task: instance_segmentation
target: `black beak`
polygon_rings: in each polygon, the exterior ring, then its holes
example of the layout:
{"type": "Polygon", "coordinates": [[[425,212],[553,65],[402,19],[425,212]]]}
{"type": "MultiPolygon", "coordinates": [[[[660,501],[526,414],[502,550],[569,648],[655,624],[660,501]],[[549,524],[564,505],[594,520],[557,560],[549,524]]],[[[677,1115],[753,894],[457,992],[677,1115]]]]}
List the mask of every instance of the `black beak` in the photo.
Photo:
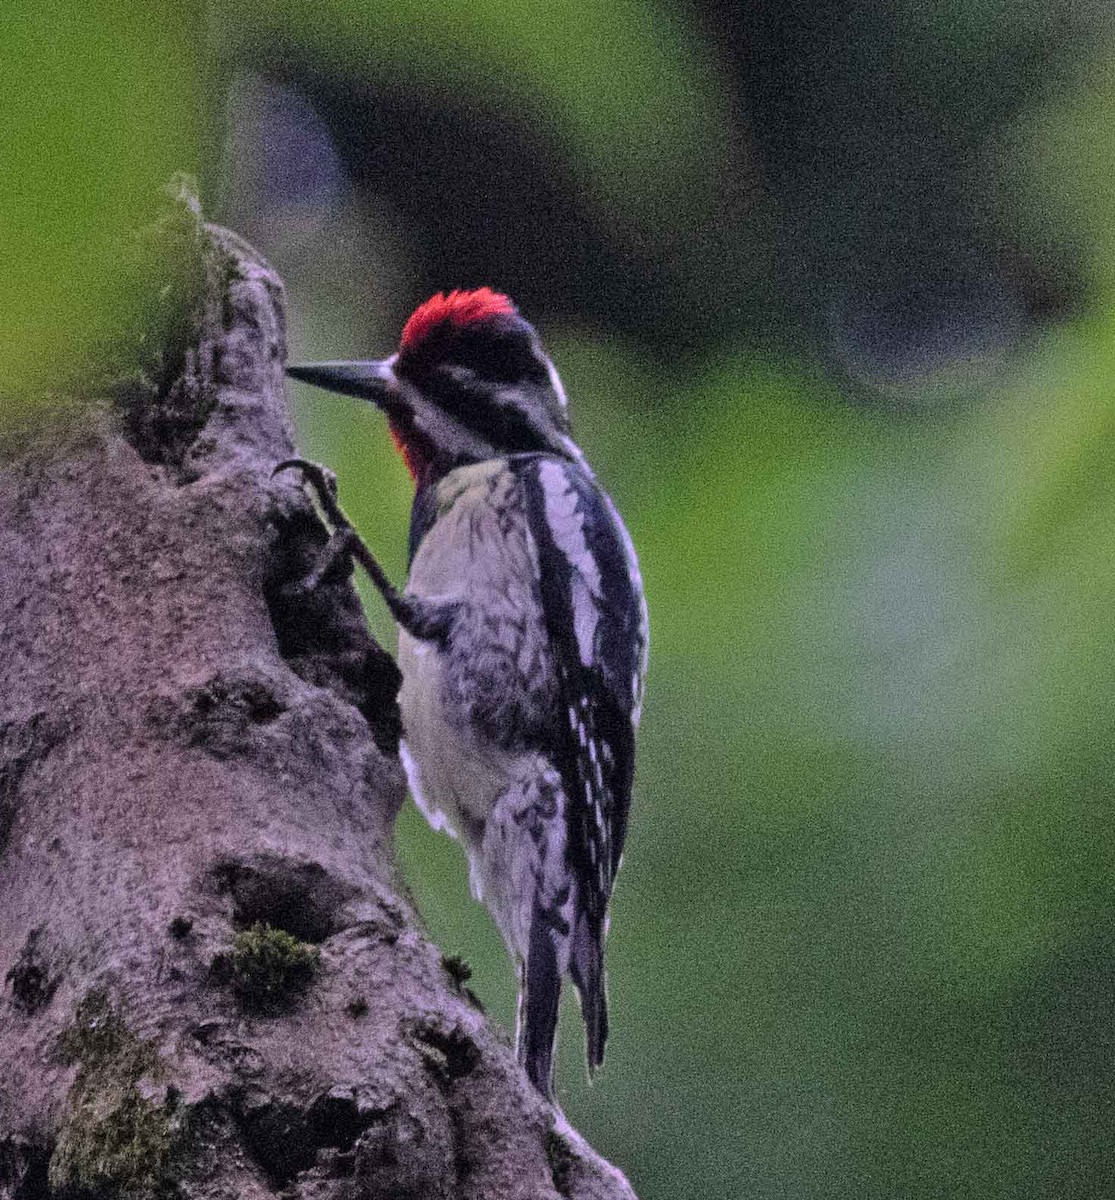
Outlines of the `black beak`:
{"type": "Polygon", "coordinates": [[[290,365],[285,372],[294,379],[328,390],[370,401],[389,413],[396,407],[399,399],[398,383],[393,370],[393,358],[379,361],[340,361],[290,365]]]}

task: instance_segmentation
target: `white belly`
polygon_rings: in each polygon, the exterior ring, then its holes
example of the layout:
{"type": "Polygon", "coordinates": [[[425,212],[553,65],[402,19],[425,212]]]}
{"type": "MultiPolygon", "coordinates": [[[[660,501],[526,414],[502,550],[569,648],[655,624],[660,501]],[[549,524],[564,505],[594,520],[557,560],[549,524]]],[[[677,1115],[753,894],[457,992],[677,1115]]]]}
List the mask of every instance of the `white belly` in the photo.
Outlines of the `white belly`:
{"type": "Polygon", "coordinates": [[[461,615],[447,648],[419,641],[400,630],[398,662],[403,677],[399,697],[403,731],[401,753],[415,800],[435,828],[445,828],[465,841],[471,852],[482,842],[485,823],[496,802],[522,768],[521,755],[496,744],[505,724],[477,719],[487,700],[525,691],[505,675],[508,660],[540,675],[544,668],[536,662],[545,645],[541,614],[531,618],[537,554],[524,522],[512,516],[522,508],[512,495],[518,483],[502,463],[490,462],[455,470],[437,486],[438,516],[417,550],[406,589],[412,595],[461,604],[461,615]]]}
{"type": "Polygon", "coordinates": [[[402,676],[399,700],[403,732],[400,752],[414,799],[434,829],[446,828],[453,836],[463,836],[470,847],[483,837],[483,822],[507,783],[507,757],[467,732],[463,733],[446,719],[443,704],[442,662],[433,644],[418,642],[404,631],[400,631],[398,661],[402,676]]]}
{"type": "MultiPolygon", "coordinates": [[[[512,953],[521,961],[526,958],[537,905],[571,919],[575,900],[567,879],[564,802],[559,774],[540,750],[542,735],[558,706],[558,687],[537,587],[538,555],[527,526],[517,478],[502,464],[495,461],[453,471],[437,486],[438,516],[416,552],[406,590],[412,595],[455,605],[453,622],[444,644],[419,640],[401,630],[397,657],[402,676],[399,700],[402,724],[401,755],[414,799],[432,825],[460,837],[468,853],[473,893],[487,903],[512,953]]],[[[567,966],[568,944],[556,949],[560,971],[567,966]]]]}

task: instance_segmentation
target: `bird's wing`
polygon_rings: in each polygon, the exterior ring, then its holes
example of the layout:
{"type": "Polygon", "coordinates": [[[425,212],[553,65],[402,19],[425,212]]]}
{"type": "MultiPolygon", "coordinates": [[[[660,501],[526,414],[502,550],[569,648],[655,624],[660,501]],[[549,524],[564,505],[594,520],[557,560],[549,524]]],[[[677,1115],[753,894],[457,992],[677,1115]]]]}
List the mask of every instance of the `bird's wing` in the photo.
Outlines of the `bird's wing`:
{"type": "Polygon", "coordinates": [[[596,922],[602,922],[623,851],[633,779],[635,730],[641,705],[647,641],[646,609],[631,539],[610,500],[587,471],[573,462],[534,454],[521,460],[518,467],[526,495],[529,526],[538,551],[541,603],[559,677],[561,708],[552,752],[568,799],[568,854],[579,885],[583,910],[596,922]]]}

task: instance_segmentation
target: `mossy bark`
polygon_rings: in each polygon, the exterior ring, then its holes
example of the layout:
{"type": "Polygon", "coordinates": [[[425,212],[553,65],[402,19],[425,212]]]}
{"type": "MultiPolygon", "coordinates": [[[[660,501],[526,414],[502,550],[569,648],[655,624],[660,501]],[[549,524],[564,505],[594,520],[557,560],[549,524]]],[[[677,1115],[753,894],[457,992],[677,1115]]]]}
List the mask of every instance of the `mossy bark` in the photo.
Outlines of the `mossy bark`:
{"type": "Polygon", "coordinates": [[[79,1006],[72,1025],[61,1036],[56,1047],[63,1062],[76,1068],[61,1126],[48,1162],[47,1185],[57,1193],[97,1193],[129,1200],[173,1193],[174,1148],[184,1141],[176,1090],[166,1085],[167,1072],[152,1042],[138,1040],[102,993],[90,992],[79,1006]]]}
{"type": "Polygon", "coordinates": [[[272,465],[295,452],[283,388],[284,332],[282,283],[235,235],[204,224],[190,195],[181,193],[129,257],[150,283],[144,314],[76,388],[63,437],[28,439],[0,467],[0,1006],[0,1197],[327,1197],[630,1197],[627,1183],[565,1127],[522,1077],[502,1032],[492,1028],[421,930],[393,863],[392,824],[405,792],[398,763],[394,665],[370,637],[350,581],[334,578],[311,596],[290,599],[283,586],[303,574],[326,534],[291,476],[271,480],[272,465]]]}

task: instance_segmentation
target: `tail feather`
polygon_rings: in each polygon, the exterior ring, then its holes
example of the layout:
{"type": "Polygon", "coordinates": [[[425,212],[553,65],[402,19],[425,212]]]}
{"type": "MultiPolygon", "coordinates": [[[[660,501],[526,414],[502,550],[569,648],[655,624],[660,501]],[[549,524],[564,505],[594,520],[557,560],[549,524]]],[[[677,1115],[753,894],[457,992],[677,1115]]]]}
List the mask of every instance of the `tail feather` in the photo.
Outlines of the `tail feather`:
{"type": "Polygon", "coordinates": [[[554,1054],[561,988],[561,975],[552,925],[536,913],[531,928],[529,948],[522,981],[517,1038],[518,1057],[535,1088],[547,1099],[553,1099],[554,1054]]]}
{"type": "Polygon", "coordinates": [[[603,952],[603,931],[599,924],[583,916],[577,923],[571,948],[570,973],[579,996],[581,1009],[586,1031],[586,1054],[590,1077],[603,1064],[608,1030],[608,1017],[603,952]]]}

